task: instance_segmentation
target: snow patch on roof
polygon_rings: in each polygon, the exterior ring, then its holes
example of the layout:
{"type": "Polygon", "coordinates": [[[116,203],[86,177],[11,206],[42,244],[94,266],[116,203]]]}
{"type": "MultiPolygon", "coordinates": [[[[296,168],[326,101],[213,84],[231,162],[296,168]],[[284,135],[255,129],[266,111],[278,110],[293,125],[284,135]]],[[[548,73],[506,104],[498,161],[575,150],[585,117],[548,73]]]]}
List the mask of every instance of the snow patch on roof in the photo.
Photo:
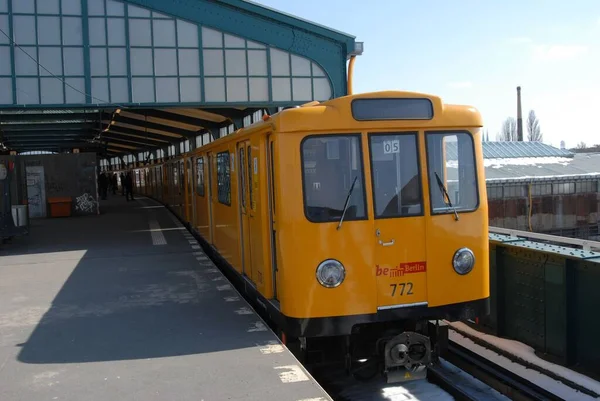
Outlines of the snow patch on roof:
{"type": "Polygon", "coordinates": [[[550,164],[558,164],[566,166],[572,162],[573,158],[561,157],[522,157],[520,158],[492,159],[484,159],[484,166],[487,167],[497,168],[501,168],[505,166],[536,166],[550,164]]]}
{"type": "MultiPolygon", "coordinates": [[[[449,325],[471,336],[477,337],[485,342],[521,359],[573,382],[596,393],[600,393],[600,382],[562,366],[544,360],[536,356],[533,348],[518,341],[505,339],[482,333],[461,322],[448,322],[449,325]]],[[[450,338],[508,369],[566,399],[588,400],[595,400],[596,398],[583,394],[550,377],[511,361],[507,358],[476,344],[457,333],[451,332],[450,338]]]]}
{"type": "MultiPolygon", "coordinates": [[[[519,158],[510,158],[488,159],[484,159],[484,167],[488,168],[501,168],[507,166],[537,166],[550,165],[548,164],[567,166],[574,160],[572,158],[562,157],[521,157],[519,158]]],[[[446,164],[447,168],[458,168],[458,160],[448,160],[446,164]]]]}

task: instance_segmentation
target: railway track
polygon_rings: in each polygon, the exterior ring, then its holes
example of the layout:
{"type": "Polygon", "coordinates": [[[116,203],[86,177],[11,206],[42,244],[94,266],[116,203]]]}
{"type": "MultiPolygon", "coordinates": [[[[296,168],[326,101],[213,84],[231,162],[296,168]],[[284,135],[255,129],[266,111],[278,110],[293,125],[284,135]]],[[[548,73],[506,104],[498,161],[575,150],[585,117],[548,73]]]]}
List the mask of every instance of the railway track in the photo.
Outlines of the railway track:
{"type": "MultiPolygon", "coordinates": [[[[565,401],[564,399],[544,389],[524,378],[456,343],[449,341],[448,350],[445,360],[509,398],[518,401],[565,401]]],[[[438,385],[459,401],[471,401],[480,400],[477,396],[466,391],[455,384],[451,376],[440,365],[429,369],[428,374],[428,380],[438,385]]]]}

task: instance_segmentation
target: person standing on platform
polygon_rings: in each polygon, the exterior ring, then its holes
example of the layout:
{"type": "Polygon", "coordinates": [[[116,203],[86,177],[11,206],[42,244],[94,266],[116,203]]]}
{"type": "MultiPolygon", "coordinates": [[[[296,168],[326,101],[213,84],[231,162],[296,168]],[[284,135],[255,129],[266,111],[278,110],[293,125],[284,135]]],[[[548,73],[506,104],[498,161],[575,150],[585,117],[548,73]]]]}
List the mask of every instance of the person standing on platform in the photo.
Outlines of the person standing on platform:
{"type": "Polygon", "coordinates": [[[116,193],[118,189],[118,182],[116,173],[113,173],[111,177],[111,181],[112,187],[113,195],[116,195],[116,193]]]}
{"type": "Polygon", "coordinates": [[[108,179],[105,174],[106,173],[102,172],[99,177],[98,184],[99,184],[102,201],[107,199],[108,185],[108,179]]]}
{"type": "Polygon", "coordinates": [[[129,197],[131,197],[132,202],[134,200],[133,195],[133,190],[132,192],[133,186],[133,182],[131,172],[128,172],[125,178],[125,186],[124,184],[125,189],[125,193],[127,201],[129,201],[129,197]]]}
{"type": "Polygon", "coordinates": [[[121,188],[122,196],[125,196],[125,180],[126,178],[123,172],[121,172],[120,177],[121,184],[121,188]]]}

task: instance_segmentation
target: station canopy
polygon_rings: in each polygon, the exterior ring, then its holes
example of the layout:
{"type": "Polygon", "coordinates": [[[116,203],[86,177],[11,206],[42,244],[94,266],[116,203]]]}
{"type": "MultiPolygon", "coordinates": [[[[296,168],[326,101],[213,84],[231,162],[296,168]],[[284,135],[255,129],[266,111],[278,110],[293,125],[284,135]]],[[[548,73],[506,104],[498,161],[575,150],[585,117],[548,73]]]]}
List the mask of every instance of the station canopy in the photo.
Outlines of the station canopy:
{"type": "Polygon", "coordinates": [[[248,1],[231,0],[0,0],[0,152],[54,151],[93,151],[106,158],[179,148],[179,144],[205,137],[215,138],[241,127],[260,112],[270,112],[315,100],[321,101],[347,94],[346,62],[350,56],[362,53],[362,44],[350,35],[282,13],[248,1]]]}

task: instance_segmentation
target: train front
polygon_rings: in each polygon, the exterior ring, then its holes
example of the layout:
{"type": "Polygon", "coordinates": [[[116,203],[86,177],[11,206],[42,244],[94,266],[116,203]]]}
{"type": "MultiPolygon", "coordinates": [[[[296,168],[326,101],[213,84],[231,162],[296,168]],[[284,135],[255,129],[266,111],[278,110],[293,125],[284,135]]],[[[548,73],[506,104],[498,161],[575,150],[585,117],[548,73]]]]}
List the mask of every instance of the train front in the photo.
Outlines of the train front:
{"type": "Polygon", "coordinates": [[[286,201],[282,206],[281,231],[282,281],[285,288],[281,290],[283,313],[297,323],[301,336],[348,336],[352,359],[356,360],[375,355],[384,357],[387,374],[400,368],[412,373],[430,363],[437,345],[431,340],[429,319],[466,319],[485,315],[488,310],[489,284],[488,228],[487,206],[480,129],[475,118],[458,108],[453,116],[450,110],[445,118],[432,119],[417,129],[404,127],[416,124],[410,121],[397,121],[357,123],[357,133],[307,134],[300,139],[289,136],[281,141],[301,148],[302,182],[301,192],[293,188],[293,182],[281,182],[286,201]],[[292,246],[290,239],[292,228],[295,234],[293,249],[303,252],[284,252],[292,246]],[[301,202],[292,200],[296,194],[301,202]]]}

